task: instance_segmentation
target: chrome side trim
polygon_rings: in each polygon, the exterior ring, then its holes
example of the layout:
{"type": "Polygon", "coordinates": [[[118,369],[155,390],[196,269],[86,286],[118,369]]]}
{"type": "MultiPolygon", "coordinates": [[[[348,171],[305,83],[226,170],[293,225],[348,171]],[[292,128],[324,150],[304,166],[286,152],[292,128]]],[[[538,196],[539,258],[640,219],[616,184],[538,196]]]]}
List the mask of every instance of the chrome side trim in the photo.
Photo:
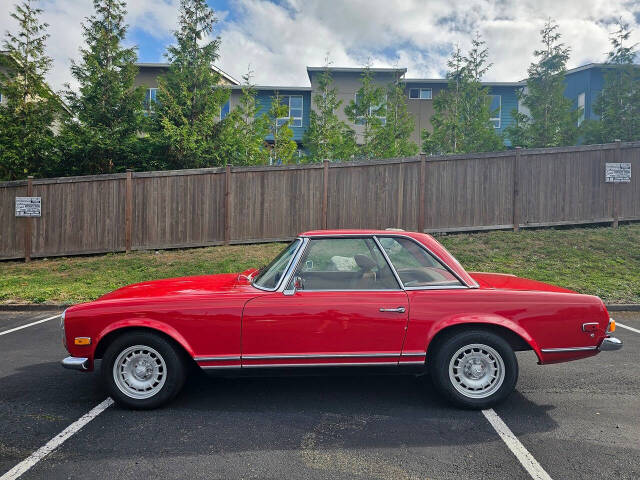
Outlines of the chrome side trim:
{"type": "Polygon", "coordinates": [[[426,354],[426,352],[422,352],[420,353],[402,353],[401,357],[408,357],[425,356],[426,354]]]}
{"type": "Polygon", "coordinates": [[[248,364],[250,365],[243,364],[241,368],[261,368],[284,367],[327,367],[350,366],[398,366],[398,362],[394,361],[392,362],[360,362],[338,363],[287,363],[265,364],[248,364]]]}
{"type": "Polygon", "coordinates": [[[398,364],[401,365],[425,365],[425,361],[423,360],[421,361],[402,361],[398,364]]]}
{"type": "Polygon", "coordinates": [[[88,370],[88,365],[89,359],[82,357],[72,357],[71,356],[64,358],[61,362],[63,368],[84,371],[88,370]]]}
{"type": "Polygon", "coordinates": [[[265,360],[294,359],[319,359],[342,358],[358,358],[381,357],[400,357],[402,353],[398,352],[399,353],[378,353],[356,354],[324,354],[320,355],[314,354],[301,354],[279,355],[243,355],[242,360],[265,360]]]}
{"type": "Polygon", "coordinates": [[[595,346],[586,346],[584,347],[574,347],[552,348],[542,349],[540,350],[544,353],[556,353],[565,352],[584,351],[588,351],[595,350],[599,347],[595,346]]]}
{"type": "Polygon", "coordinates": [[[242,358],[239,356],[219,356],[215,357],[194,357],[195,362],[214,361],[238,361],[242,358]]]}
{"type": "Polygon", "coordinates": [[[200,368],[205,369],[238,369],[242,368],[240,364],[236,365],[218,365],[208,366],[210,365],[204,366],[200,366],[200,368]]]}

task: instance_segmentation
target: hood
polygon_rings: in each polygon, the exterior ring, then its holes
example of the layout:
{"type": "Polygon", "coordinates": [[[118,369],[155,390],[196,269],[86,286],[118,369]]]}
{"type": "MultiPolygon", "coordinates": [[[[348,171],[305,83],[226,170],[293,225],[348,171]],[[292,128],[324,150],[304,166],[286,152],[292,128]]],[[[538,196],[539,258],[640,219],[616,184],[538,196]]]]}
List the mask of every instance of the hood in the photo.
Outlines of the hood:
{"type": "Polygon", "coordinates": [[[554,292],[565,293],[577,293],[577,292],[538,281],[519,277],[509,274],[505,274],[478,272],[470,272],[471,277],[479,284],[480,288],[500,289],[509,290],[534,291],[554,292]]]}
{"type": "Polygon", "coordinates": [[[133,298],[139,298],[158,297],[178,295],[192,295],[218,293],[223,293],[232,290],[237,284],[238,274],[228,274],[206,275],[174,278],[143,282],[123,287],[101,297],[97,300],[107,300],[133,298]]]}

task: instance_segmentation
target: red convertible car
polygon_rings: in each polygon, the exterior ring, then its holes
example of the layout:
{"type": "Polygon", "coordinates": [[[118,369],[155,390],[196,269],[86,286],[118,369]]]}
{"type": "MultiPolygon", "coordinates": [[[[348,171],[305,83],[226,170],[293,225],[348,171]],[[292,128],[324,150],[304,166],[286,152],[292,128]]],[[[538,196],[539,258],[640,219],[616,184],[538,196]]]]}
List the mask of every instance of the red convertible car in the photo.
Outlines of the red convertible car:
{"type": "Polygon", "coordinates": [[[287,246],[268,266],[235,274],[207,275],[145,282],[121,288],[94,301],[70,307],[63,315],[64,343],[71,356],[61,361],[64,367],[91,372],[96,359],[101,359],[101,377],[112,399],[131,408],[153,408],[168,402],[180,391],[190,365],[217,372],[255,373],[298,371],[302,368],[335,370],[383,368],[388,372],[421,374],[429,373],[437,390],[454,404],[469,408],[486,408],[505,399],[514,389],[519,372],[515,351],[533,350],[542,365],[590,357],[602,350],[621,349],[622,341],[610,335],[616,328],[600,298],[512,275],[468,272],[432,237],[422,233],[382,230],[335,230],[305,232],[287,246]]]}

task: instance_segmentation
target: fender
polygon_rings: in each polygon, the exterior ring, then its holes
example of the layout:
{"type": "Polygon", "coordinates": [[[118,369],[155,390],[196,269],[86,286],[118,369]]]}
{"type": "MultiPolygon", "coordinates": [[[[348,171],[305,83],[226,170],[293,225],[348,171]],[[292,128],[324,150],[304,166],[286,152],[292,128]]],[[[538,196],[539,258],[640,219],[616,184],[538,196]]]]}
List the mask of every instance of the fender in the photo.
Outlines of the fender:
{"type": "Polygon", "coordinates": [[[482,324],[493,325],[505,328],[523,338],[536,354],[540,362],[542,362],[542,353],[540,348],[537,343],[528,332],[515,322],[499,315],[483,314],[462,314],[450,317],[438,323],[434,323],[428,333],[427,342],[427,350],[433,339],[438,333],[447,328],[457,325],[482,324]]]}
{"type": "Polygon", "coordinates": [[[154,319],[143,317],[144,318],[136,317],[138,318],[123,319],[107,325],[98,335],[95,350],[105,336],[113,332],[124,328],[139,327],[147,328],[159,331],[167,335],[180,344],[191,357],[194,357],[194,352],[191,346],[186,340],[176,329],[165,323],[154,319]]]}

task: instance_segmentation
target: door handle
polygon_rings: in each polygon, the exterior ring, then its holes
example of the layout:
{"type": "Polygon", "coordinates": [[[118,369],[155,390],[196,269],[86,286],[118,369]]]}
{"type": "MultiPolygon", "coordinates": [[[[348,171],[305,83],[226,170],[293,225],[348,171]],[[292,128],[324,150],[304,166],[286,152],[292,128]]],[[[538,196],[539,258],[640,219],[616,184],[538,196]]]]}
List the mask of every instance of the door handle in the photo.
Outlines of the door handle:
{"type": "Polygon", "coordinates": [[[398,307],[396,308],[380,308],[379,311],[382,312],[404,313],[405,313],[405,307],[398,307]]]}

